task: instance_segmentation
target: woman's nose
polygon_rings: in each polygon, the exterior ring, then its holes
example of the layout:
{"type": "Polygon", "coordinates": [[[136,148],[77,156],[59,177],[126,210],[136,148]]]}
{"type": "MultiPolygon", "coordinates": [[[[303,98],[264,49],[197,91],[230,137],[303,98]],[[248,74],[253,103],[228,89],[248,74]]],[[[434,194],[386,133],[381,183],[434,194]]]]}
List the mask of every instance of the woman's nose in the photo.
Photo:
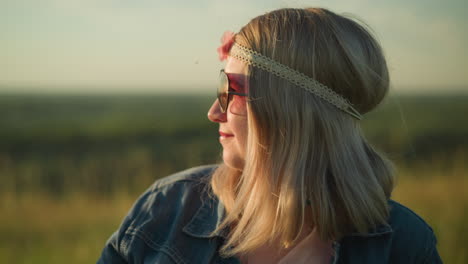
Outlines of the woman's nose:
{"type": "Polygon", "coordinates": [[[210,108],[207,115],[208,115],[208,119],[213,122],[219,123],[227,121],[226,114],[221,112],[221,109],[219,105],[218,100],[215,100],[215,101],[210,108]]]}

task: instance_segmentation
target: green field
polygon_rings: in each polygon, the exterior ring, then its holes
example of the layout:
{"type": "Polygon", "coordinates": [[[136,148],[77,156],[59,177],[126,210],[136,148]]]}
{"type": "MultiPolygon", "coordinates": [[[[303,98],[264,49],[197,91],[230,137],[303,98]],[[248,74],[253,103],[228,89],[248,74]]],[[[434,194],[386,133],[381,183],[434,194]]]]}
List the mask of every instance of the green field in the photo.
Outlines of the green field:
{"type": "MultiPolygon", "coordinates": [[[[219,156],[217,125],[207,121],[206,113],[214,98],[209,96],[131,95],[124,96],[0,95],[0,247],[0,263],[92,263],[96,261],[106,240],[117,227],[134,200],[154,180],[179,170],[197,165],[218,162],[219,156]]],[[[392,96],[376,111],[367,115],[362,122],[364,131],[369,140],[396,162],[398,173],[398,184],[393,197],[412,208],[429,222],[437,234],[440,252],[445,263],[468,263],[468,229],[465,224],[468,220],[468,130],[466,119],[468,112],[468,94],[448,95],[420,95],[392,96]]]]}

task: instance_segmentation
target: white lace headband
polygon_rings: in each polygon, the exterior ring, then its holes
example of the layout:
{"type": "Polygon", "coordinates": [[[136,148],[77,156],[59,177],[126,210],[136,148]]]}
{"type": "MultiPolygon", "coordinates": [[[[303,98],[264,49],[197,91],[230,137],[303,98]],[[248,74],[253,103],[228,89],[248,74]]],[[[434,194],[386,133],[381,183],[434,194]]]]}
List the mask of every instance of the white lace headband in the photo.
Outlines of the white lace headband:
{"type": "Polygon", "coordinates": [[[230,50],[229,56],[242,61],[248,64],[262,69],[267,71],[296,85],[326,101],[343,111],[359,120],[362,120],[362,115],[355,109],[349,101],[328,87],[314,79],[289,67],[263,55],[255,51],[238,44],[234,42],[230,50]]]}

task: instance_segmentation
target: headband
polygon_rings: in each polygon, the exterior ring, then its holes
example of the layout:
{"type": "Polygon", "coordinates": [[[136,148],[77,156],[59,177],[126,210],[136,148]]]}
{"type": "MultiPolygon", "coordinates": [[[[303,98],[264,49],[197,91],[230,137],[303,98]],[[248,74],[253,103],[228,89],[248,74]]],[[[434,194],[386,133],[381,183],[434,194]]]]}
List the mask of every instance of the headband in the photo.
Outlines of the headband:
{"type": "Polygon", "coordinates": [[[230,56],[244,62],[249,65],[255,66],[271,73],[292,83],[313,94],[333,105],[339,109],[359,120],[361,120],[362,116],[352,105],[349,101],[328,87],[314,79],[285,65],[280,63],[253,50],[245,47],[235,42],[234,42],[230,50],[229,56],[230,56]]]}

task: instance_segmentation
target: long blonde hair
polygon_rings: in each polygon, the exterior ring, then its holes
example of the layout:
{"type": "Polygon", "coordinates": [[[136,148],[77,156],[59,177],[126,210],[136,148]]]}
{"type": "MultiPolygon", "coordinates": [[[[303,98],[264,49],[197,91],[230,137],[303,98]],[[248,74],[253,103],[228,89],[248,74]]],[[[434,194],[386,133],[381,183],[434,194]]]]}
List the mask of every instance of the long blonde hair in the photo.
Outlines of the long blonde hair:
{"type": "MultiPolygon", "coordinates": [[[[374,150],[364,138],[358,121],[323,100],[268,72],[254,67],[249,67],[248,143],[244,169],[240,172],[222,165],[214,172],[211,181],[212,189],[225,206],[227,214],[219,228],[229,227],[231,232],[220,252],[226,256],[245,253],[273,241],[281,241],[279,246],[287,247],[295,244],[304,225],[314,226],[323,241],[336,240],[351,232],[363,233],[380,224],[385,224],[389,213],[387,202],[393,188],[392,164],[374,150]],[[306,224],[306,213],[312,216],[306,224]]],[[[364,26],[350,19],[319,8],[304,9],[280,9],[255,18],[242,28],[235,38],[236,42],[316,79],[349,100],[360,113],[365,113],[376,107],[386,95],[389,85],[388,71],[383,53],[378,43],[364,26]]]]}

